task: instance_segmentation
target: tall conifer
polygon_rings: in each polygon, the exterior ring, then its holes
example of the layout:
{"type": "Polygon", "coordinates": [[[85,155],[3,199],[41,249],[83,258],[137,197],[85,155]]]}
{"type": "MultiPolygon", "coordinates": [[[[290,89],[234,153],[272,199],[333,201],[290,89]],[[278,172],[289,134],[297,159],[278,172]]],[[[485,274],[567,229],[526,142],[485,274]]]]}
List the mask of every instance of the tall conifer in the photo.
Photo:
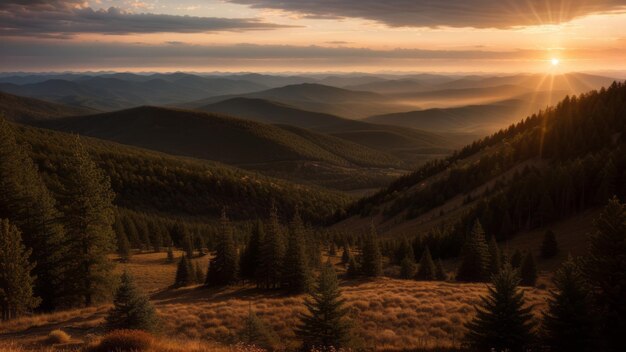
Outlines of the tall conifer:
{"type": "Polygon", "coordinates": [[[107,296],[111,285],[111,274],[112,264],[106,256],[115,249],[115,237],[112,227],[114,220],[113,207],[112,203],[114,196],[110,186],[109,178],[94,163],[78,137],[75,141],[73,152],[67,165],[68,175],[64,186],[68,201],[64,210],[65,216],[65,226],[68,237],[68,250],[71,254],[69,266],[70,270],[68,279],[66,283],[70,285],[70,291],[82,305],[91,306],[99,299],[107,296]]]}
{"type": "Polygon", "coordinates": [[[363,274],[369,277],[374,277],[382,275],[382,259],[379,241],[377,233],[374,225],[372,222],[370,232],[366,236],[363,244],[360,267],[363,274]]]}
{"type": "Polygon", "coordinates": [[[214,257],[210,261],[206,282],[206,286],[216,286],[232,284],[238,280],[239,262],[236,245],[233,236],[233,229],[224,209],[221,214],[219,233],[217,237],[216,249],[214,257]]]}
{"type": "Polygon", "coordinates": [[[35,278],[31,276],[31,270],[36,266],[28,261],[31,254],[31,250],[25,248],[22,242],[20,231],[5,218],[0,221],[0,311],[2,320],[6,320],[18,317],[35,308],[42,301],[33,295],[33,285],[35,278]]]}

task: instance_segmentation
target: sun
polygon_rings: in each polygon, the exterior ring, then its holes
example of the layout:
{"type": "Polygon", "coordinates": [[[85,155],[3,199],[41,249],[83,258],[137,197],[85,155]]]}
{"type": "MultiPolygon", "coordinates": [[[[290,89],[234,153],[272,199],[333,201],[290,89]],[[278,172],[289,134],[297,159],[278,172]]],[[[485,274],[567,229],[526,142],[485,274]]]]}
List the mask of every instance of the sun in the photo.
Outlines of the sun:
{"type": "Polygon", "coordinates": [[[560,62],[561,61],[557,58],[552,58],[550,61],[553,67],[554,66],[558,66],[560,62]]]}

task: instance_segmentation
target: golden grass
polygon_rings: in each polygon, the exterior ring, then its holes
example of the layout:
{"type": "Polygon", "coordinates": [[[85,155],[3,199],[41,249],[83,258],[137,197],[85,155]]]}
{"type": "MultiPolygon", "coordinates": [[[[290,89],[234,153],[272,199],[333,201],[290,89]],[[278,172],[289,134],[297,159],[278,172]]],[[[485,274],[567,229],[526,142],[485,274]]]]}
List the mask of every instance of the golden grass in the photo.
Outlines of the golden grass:
{"type": "MultiPolygon", "coordinates": [[[[349,310],[354,332],[364,346],[384,350],[446,348],[458,346],[465,331],[463,325],[473,317],[475,305],[486,292],[486,284],[468,284],[437,282],[422,282],[381,278],[373,281],[364,280],[343,282],[341,288],[349,310]]],[[[152,300],[161,319],[161,335],[188,342],[189,351],[207,351],[202,343],[193,341],[202,341],[210,343],[210,348],[215,348],[216,344],[233,345],[251,306],[257,315],[278,334],[284,347],[292,347],[297,343],[292,329],[298,321],[298,314],[304,311],[303,302],[304,296],[285,296],[282,292],[260,291],[251,286],[237,286],[219,290],[196,287],[177,289],[163,289],[172,283],[175,273],[175,264],[165,264],[166,253],[136,254],[130,264],[118,265],[117,271],[122,271],[124,266],[133,274],[144,291],[153,291],[152,300]]],[[[102,324],[110,304],[98,307],[72,310],[21,318],[0,324],[0,343],[4,340],[18,340],[33,344],[41,343],[52,330],[61,329],[70,333],[75,341],[90,342],[102,334],[102,324]]],[[[535,288],[524,288],[528,304],[533,305],[537,315],[546,307],[547,289],[535,288]]],[[[172,342],[171,347],[163,347],[162,351],[176,351],[181,342],[172,342]]],[[[209,260],[205,257],[199,260],[209,260]]]]}
{"type": "MultiPolygon", "coordinates": [[[[155,252],[139,253],[135,253],[127,263],[118,263],[115,268],[115,274],[119,276],[124,270],[128,270],[134,277],[136,284],[146,293],[150,294],[166,288],[173,284],[178,261],[184,252],[176,250],[174,251],[175,257],[174,263],[167,262],[167,256],[166,252],[154,253],[155,252]]],[[[202,257],[193,259],[193,261],[198,263],[205,272],[208,267],[208,261],[210,257],[207,255],[202,257]]],[[[117,260],[117,257],[112,258],[117,260]]]]}

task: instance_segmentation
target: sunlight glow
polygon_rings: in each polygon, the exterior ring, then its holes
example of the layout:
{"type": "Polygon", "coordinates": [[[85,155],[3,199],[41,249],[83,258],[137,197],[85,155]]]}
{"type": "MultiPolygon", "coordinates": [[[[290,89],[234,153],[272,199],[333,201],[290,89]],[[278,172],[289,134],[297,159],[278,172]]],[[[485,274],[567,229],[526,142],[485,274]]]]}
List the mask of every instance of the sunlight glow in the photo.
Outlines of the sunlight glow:
{"type": "Polygon", "coordinates": [[[551,60],[551,64],[554,66],[558,66],[560,62],[561,61],[557,58],[552,58],[551,60]]]}

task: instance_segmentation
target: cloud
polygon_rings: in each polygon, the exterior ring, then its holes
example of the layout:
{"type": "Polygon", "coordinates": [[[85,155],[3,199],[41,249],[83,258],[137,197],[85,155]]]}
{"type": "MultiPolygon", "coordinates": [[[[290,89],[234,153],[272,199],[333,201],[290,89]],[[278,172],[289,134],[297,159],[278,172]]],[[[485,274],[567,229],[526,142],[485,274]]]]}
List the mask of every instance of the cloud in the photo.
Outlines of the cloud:
{"type": "Polygon", "coordinates": [[[8,0],[0,3],[0,35],[7,36],[27,36],[68,38],[79,33],[95,33],[117,35],[136,33],[158,33],[162,32],[183,33],[190,33],[228,31],[265,30],[288,27],[251,18],[223,18],[184,16],[161,14],[128,12],[116,7],[95,10],[84,5],[83,1],[69,0],[54,0],[50,1],[36,0],[31,1],[23,0],[8,0]]]}
{"type": "Polygon", "coordinates": [[[319,18],[359,18],[377,21],[392,27],[443,27],[505,28],[543,24],[555,24],[567,22],[577,17],[599,12],[624,11],[626,7],[625,0],[459,0],[293,0],[289,1],[277,0],[226,0],[235,3],[249,5],[254,8],[278,9],[297,13],[306,17],[319,18]]]}

